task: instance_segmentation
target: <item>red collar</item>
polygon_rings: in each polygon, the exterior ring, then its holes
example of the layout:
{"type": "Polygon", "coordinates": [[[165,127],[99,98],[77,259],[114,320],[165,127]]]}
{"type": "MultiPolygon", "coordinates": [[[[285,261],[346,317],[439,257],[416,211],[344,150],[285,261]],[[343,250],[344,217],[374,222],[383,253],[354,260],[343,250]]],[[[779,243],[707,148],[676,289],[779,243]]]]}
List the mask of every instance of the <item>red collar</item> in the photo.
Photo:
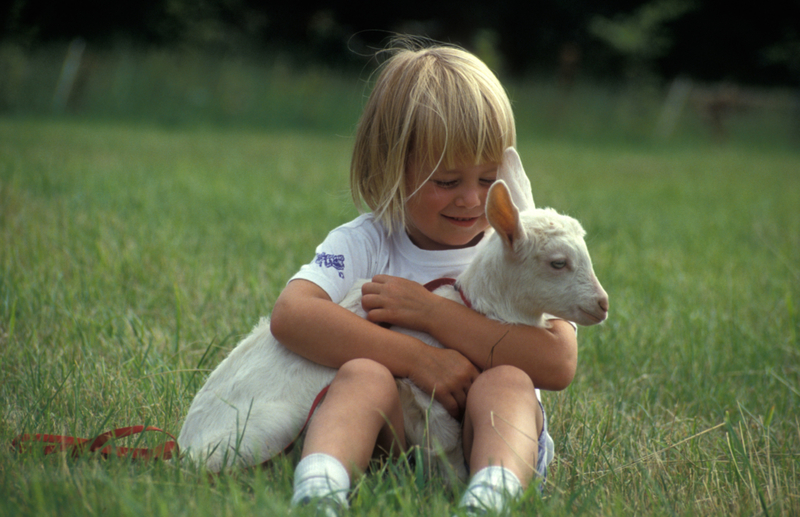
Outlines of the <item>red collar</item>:
{"type": "Polygon", "coordinates": [[[424,286],[431,292],[442,286],[449,285],[453,286],[456,291],[460,294],[462,300],[466,307],[471,309],[472,305],[468,299],[465,296],[457,284],[455,279],[451,278],[440,278],[429,282],[424,286]]]}

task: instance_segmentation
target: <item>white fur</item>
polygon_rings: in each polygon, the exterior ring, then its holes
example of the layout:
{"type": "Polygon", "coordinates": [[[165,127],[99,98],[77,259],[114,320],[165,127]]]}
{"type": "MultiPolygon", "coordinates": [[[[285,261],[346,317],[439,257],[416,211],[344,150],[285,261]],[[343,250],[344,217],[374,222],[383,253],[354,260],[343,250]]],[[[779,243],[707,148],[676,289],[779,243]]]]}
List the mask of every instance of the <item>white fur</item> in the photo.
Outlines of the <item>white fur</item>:
{"type": "MultiPolygon", "coordinates": [[[[503,322],[547,326],[546,314],[587,325],[599,323],[607,317],[608,298],[595,276],[583,237],[585,232],[577,221],[548,209],[535,209],[529,184],[515,149],[508,148],[497,181],[490,190],[486,206],[487,216],[495,231],[471,264],[457,279],[459,286],[478,312],[503,322]],[[509,194],[506,180],[513,188],[509,194]]],[[[178,440],[181,447],[194,460],[215,472],[232,465],[250,466],[259,464],[282,451],[299,433],[317,394],[333,380],[336,370],[315,364],[291,352],[276,341],[270,332],[268,318],[263,318],[254,329],[212,373],[193,401],[178,440]]],[[[422,447],[427,466],[445,474],[454,474],[462,480],[466,478],[460,426],[437,402],[406,379],[398,380],[408,444],[422,447]]],[[[356,284],[340,305],[364,317],[360,301],[362,280],[356,284]]],[[[396,328],[433,346],[442,346],[425,333],[396,328]]],[[[461,297],[451,286],[436,289],[436,293],[461,303],[461,297]]]]}

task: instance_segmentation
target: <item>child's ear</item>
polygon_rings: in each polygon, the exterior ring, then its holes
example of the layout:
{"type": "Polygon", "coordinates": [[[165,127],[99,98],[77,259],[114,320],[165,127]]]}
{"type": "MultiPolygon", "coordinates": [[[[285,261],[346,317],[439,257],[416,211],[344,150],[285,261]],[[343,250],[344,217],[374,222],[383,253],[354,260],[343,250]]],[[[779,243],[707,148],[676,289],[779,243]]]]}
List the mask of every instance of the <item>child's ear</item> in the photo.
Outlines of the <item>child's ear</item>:
{"type": "Polygon", "coordinates": [[[519,212],[512,199],[508,188],[506,184],[503,180],[497,180],[491,187],[487,195],[486,210],[487,219],[489,223],[501,237],[509,248],[513,250],[514,245],[522,235],[522,230],[519,218],[519,212]]]}

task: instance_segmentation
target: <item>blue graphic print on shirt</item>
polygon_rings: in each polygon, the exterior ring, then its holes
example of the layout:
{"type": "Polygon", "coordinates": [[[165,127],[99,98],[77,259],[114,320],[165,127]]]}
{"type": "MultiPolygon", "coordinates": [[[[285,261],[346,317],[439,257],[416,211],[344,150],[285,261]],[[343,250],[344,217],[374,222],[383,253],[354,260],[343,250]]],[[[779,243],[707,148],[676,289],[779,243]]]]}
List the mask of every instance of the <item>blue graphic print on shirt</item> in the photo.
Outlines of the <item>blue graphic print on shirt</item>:
{"type": "Polygon", "coordinates": [[[316,254],[315,263],[321,267],[331,268],[332,267],[336,269],[340,278],[344,279],[345,259],[344,255],[331,255],[323,252],[316,254]]]}

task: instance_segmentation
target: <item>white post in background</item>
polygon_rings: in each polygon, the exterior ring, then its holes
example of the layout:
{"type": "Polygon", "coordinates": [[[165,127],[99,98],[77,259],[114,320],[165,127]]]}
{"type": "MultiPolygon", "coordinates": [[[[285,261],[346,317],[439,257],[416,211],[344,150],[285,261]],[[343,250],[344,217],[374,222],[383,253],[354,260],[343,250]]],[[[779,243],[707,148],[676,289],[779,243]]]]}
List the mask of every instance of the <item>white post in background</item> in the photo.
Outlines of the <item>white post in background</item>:
{"type": "Polygon", "coordinates": [[[688,99],[693,86],[691,80],[684,78],[676,78],[672,82],[667,96],[663,106],[662,111],[655,130],[656,136],[662,139],[668,139],[673,133],[677,124],[680,115],[688,99]]]}
{"type": "Polygon", "coordinates": [[[53,102],[53,108],[55,112],[62,113],[66,108],[81,63],[82,57],[86,44],[82,38],[75,38],[70,44],[68,48],[54,95],[53,102]]]}

